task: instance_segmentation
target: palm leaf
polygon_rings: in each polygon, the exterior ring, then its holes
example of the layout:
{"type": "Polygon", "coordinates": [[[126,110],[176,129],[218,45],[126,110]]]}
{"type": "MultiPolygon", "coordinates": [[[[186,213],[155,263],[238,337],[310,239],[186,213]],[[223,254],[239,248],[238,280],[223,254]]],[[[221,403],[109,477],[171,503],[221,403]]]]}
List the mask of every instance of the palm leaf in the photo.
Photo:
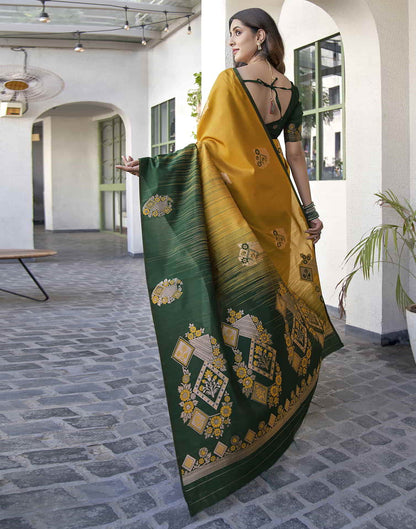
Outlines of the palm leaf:
{"type": "Polygon", "coordinates": [[[414,301],[409,297],[407,293],[404,289],[402,284],[400,274],[398,274],[396,284],[396,301],[399,308],[403,311],[404,311],[407,306],[414,304],[414,301]]]}
{"type": "Polygon", "coordinates": [[[416,243],[416,209],[406,200],[401,202],[393,191],[388,190],[376,194],[379,205],[390,207],[395,211],[402,221],[400,225],[396,224],[382,224],[371,229],[370,233],[361,239],[346,255],[344,263],[352,261],[352,271],[339,281],[335,288],[341,287],[339,295],[339,310],[341,317],[344,315],[347,292],[353,278],[360,270],[364,279],[368,280],[374,272],[375,266],[380,269],[380,263],[387,262],[398,266],[398,274],[396,282],[396,300],[399,307],[403,310],[407,306],[414,303],[405,290],[401,281],[400,270],[407,270],[412,275],[408,268],[402,264],[402,260],[407,258],[407,253],[403,250],[407,248],[416,264],[416,257],[415,251],[416,243]]]}

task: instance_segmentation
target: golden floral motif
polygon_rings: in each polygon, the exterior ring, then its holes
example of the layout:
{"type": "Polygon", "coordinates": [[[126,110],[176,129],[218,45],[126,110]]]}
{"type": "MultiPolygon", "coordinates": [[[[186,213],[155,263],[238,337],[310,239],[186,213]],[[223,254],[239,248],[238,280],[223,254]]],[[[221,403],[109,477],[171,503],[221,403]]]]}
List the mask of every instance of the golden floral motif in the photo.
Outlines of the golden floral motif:
{"type": "Polygon", "coordinates": [[[181,297],[183,292],[182,285],[183,287],[183,282],[177,278],[171,279],[165,279],[159,282],[153,290],[151,297],[152,303],[159,306],[169,304],[173,302],[181,297]]]}
{"type": "Polygon", "coordinates": [[[193,323],[189,323],[189,330],[186,334],[185,332],[185,336],[188,340],[192,340],[203,335],[206,329],[202,328],[197,328],[193,323]]]}
{"type": "MultiPolygon", "coordinates": [[[[180,398],[182,401],[186,401],[189,400],[191,393],[190,389],[190,385],[189,384],[189,389],[183,389],[180,393],[180,398]]],[[[188,387],[188,384],[187,385],[188,387]]]]}
{"type": "MultiPolygon", "coordinates": [[[[206,438],[214,438],[218,439],[224,434],[224,428],[231,424],[232,404],[231,398],[226,389],[228,382],[228,377],[223,373],[226,369],[225,359],[221,352],[217,339],[213,336],[205,335],[205,329],[199,327],[191,322],[185,335],[186,339],[179,337],[172,356],[182,367],[181,383],[178,387],[179,399],[179,405],[182,409],[181,418],[184,423],[206,438]],[[191,383],[191,373],[189,367],[192,357],[201,358],[195,353],[198,341],[202,339],[202,344],[211,348],[211,362],[209,354],[205,349],[204,361],[197,378],[191,383]],[[214,415],[206,414],[206,409],[199,407],[200,400],[217,410],[214,415]],[[190,340],[195,340],[191,345],[190,340]]],[[[242,317],[241,312],[238,317],[242,317]]]]}
{"type": "MultiPolygon", "coordinates": [[[[225,426],[232,424],[230,419],[232,412],[232,403],[229,398],[228,404],[223,404],[220,409],[220,413],[210,417],[204,432],[205,438],[214,438],[218,439],[223,435],[225,426]]],[[[226,396],[229,397],[228,393],[226,396]]]]}
{"type": "MultiPolygon", "coordinates": [[[[256,333],[252,339],[250,349],[248,364],[244,361],[242,352],[238,348],[238,335],[234,346],[228,341],[225,343],[230,346],[234,353],[234,362],[233,367],[244,395],[270,407],[274,407],[278,405],[281,389],[281,373],[280,368],[276,360],[276,352],[272,347],[271,334],[267,332],[262,323],[256,316],[248,315],[255,327],[256,333]],[[279,375],[280,379],[279,383],[275,383],[276,389],[273,389],[273,394],[268,397],[268,387],[256,381],[256,375],[253,371],[272,380],[275,375],[279,375]]],[[[227,322],[231,323],[244,317],[244,310],[237,311],[229,307],[228,312],[227,322]]]]}
{"type": "Polygon", "coordinates": [[[149,217],[149,218],[162,217],[172,212],[173,207],[173,200],[168,196],[161,196],[157,194],[148,199],[143,206],[142,211],[143,215],[149,217]]]}
{"type": "MultiPolygon", "coordinates": [[[[178,390],[180,399],[179,405],[181,406],[182,410],[181,417],[184,422],[186,422],[190,420],[196,407],[198,403],[195,393],[192,392],[192,388],[190,382],[184,383],[178,386],[178,390]]],[[[183,375],[182,380],[190,380],[190,374],[189,369],[183,368],[183,375]]]]}

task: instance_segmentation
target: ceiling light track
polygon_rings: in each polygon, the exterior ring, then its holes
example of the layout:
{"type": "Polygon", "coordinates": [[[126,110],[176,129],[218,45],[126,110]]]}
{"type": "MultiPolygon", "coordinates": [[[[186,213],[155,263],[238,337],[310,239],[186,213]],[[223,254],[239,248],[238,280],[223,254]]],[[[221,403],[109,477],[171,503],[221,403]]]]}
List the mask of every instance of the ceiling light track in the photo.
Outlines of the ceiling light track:
{"type": "MultiPolygon", "coordinates": [[[[189,18],[195,14],[193,12],[177,11],[163,10],[165,11],[130,7],[127,5],[122,6],[108,3],[92,2],[83,2],[71,0],[38,0],[42,5],[40,14],[38,20],[43,23],[48,23],[52,20],[46,11],[47,3],[52,7],[52,4],[61,4],[66,5],[70,4],[75,9],[77,5],[98,7],[104,9],[112,9],[124,12],[125,17],[125,21],[123,25],[116,24],[114,28],[108,28],[96,30],[89,30],[83,31],[78,29],[70,34],[77,39],[77,43],[74,49],[77,53],[85,50],[81,41],[81,35],[86,35],[94,33],[107,33],[120,30],[141,29],[142,33],[141,45],[146,45],[145,29],[159,24],[164,20],[160,20],[134,25],[130,25],[128,18],[128,13],[131,12],[142,14],[153,14],[164,15],[164,19],[165,24],[163,30],[164,34],[169,31],[169,23],[181,19],[187,19],[188,25],[187,31],[189,36],[192,32],[189,18]]],[[[31,38],[39,38],[39,34],[34,37],[29,34],[24,37],[31,38]]],[[[29,7],[27,3],[23,2],[19,6],[25,6],[29,7]]],[[[60,32],[57,27],[57,34],[67,33],[65,32],[60,32]]],[[[53,5],[54,9],[59,9],[59,6],[53,5]]],[[[6,3],[1,3],[0,5],[9,5],[6,3]]],[[[16,7],[16,3],[10,4],[16,7]]],[[[8,36],[8,38],[13,38],[13,36],[8,36]]]]}

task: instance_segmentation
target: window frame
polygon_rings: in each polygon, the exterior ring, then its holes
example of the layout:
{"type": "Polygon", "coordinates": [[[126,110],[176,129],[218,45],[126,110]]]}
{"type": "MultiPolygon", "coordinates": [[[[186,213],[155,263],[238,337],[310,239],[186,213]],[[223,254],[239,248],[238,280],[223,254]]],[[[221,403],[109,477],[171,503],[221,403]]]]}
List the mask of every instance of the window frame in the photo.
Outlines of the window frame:
{"type": "Polygon", "coordinates": [[[343,40],[340,31],[294,49],[294,71],[295,83],[301,93],[300,86],[299,53],[303,49],[314,46],[315,50],[315,95],[314,108],[302,111],[304,116],[314,115],[316,131],[316,157],[317,163],[315,167],[315,178],[309,180],[314,181],[342,181],[346,179],[347,170],[346,161],[346,150],[345,127],[346,121],[345,116],[346,112],[345,95],[345,69],[343,40]],[[342,136],[341,142],[343,155],[342,166],[342,178],[336,179],[326,179],[322,178],[323,170],[323,121],[322,117],[323,113],[331,110],[341,110],[342,114],[342,128],[341,132],[342,136]],[[340,36],[341,48],[341,103],[332,105],[320,106],[322,99],[321,43],[329,39],[340,36]]]}
{"type": "Polygon", "coordinates": [[[163,154],[174,152],[176,139],[176,107],[175,98],[171,98],[151,107],[150,112],[150,121],[151,127],[150,134],[151,156],[159,155],[162,147],[166,146],[166,153],[163,154]],[[167,111],[166,128],[165,132],[167,141],[162,141],[162,114],[161,109],[164,104],[167,104],[167,111]],[[170,132],[170,117],[173,108],[174,126],[175,130],[172,139],[170,132]],[[157,114],[157,131],[153,131],[153,114],[154,110],[157,114]],[[153,142],[153,137],[157,140],[154,144],[153,142]]]}

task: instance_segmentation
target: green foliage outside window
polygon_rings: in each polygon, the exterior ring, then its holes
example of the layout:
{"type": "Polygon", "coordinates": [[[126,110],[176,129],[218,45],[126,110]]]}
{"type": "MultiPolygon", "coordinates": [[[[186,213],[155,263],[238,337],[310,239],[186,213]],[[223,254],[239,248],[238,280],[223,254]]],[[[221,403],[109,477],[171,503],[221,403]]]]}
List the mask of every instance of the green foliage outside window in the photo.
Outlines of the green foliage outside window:
{"type": "MultiPolygon", "coordinates": [[[[200,115],[202,94],[201,89],[201,76],[202,76],[201,72],[193,73],[194,79],[194,85],[196,85],[196,88],[192,89],[187,92],[187,102],[191,109],[191,116],[196,119],[196,123],[198,123],[200,115]]],[[[196,140],[196,132],[193,131],[192,134],[196,140]]]]}

